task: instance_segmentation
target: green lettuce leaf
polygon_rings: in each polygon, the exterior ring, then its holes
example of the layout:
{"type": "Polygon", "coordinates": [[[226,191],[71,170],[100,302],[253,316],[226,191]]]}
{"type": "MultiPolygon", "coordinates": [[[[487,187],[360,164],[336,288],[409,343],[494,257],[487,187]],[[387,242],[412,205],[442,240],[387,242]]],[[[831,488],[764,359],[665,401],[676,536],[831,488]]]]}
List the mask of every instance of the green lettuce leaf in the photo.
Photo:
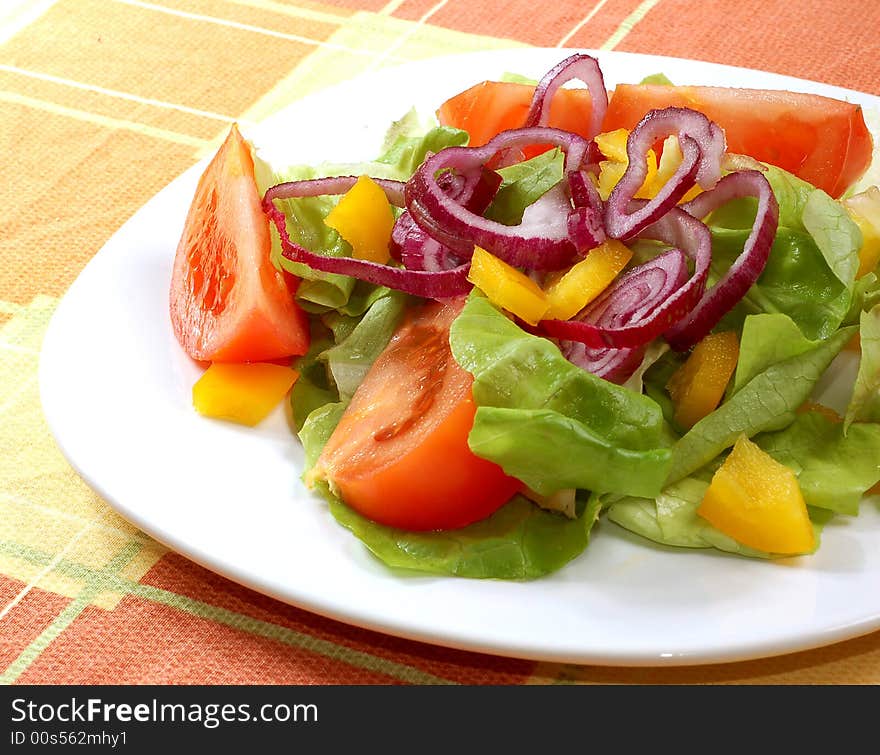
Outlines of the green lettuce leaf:
{"type": "Polygon", "coordinates": [[[740,341],[740,351],[734,379],[734,393],[761,372],[773,364],[809,351],[817,347],[819,342],[806,338],[792,319],[785,314],[760,314],[747,316],[743,325],[740,341]]]}
{"type": "Polygon", "coordinates": [[[476,454],[493,461],[534,490],[546,495],[564,487],[652,496],[658,492],[669,469],[670,452],[662,412],[653,400],[598,378],[568,362],[550,341],[525,333],[482,297],[472,295],[451,328],[450,342],[454,359],[474,376],[473,395],[478,408],[468,443],[476,454]]]}
{"type": "Polygon", "coordinates": [[[449,146],[461,146],[467,144],[469,136],[466,131],[447,126],[435,126],[419,136],[399,130],[391,140],[386,140],[386,148],[382,155],[378,158],[376,162],[392,167],[393,173],[384,177],[407,180],[431,153],[435,153],[449,146]]]}
{"type": "Polygon", "coordinates": [[[301,373],[290,394],[294,426],[301,431],[309,414],[326,404],[339,402],[345,407],[372,364],[386,346],[402,317],[408,298],[404,293],[378,289],[383,292],[360,318],[331,313],[323,318],[326,326],[315,320],[312,327],[312,341],[308,353],[295,361],[293,366],[301,373]]]}
{"type": "MultiPolygon", "coordinates": [[[[721,329],[739,329],[748,315],[762,313],[787,315],[796,323],[806,337],[814,340],[827,337],[841,326],[851,307],[852,294],[833,272],[815,241],[806,231],[780,227],[772,244],[770,256],[760,277],[741,300],[722,321],[721,329]]],[[[713,227],[713,274],[718,276],[731,265],[741,252],[750,230],[733,230],[713,227]]]]}
{"type": "MultiPolygon", "coordinates": [[[[770,558],[774,555],[744,545],[717,529],[696,513],[709,483],[705,480],[689,477],[667,487],[656,499],[629,497],[612,502],[607,510],[607,518],[625,529],[662,545],[689,548],[712,548],[742,556],[757,558],[770,558]]],[[[831,516],[830,512],[808,508],[815,535],[815,550],[818,546],[822,528],[831,516]]]]}
{"type": "Polygon", "coordinates": [[[334,345],[333,335],[318,321],[312,321],[310,348],[306,354],[294,360],[292,367],[299,372],[299,377],[292,387],[289,399],[292,411],[292,418],[295,429],[300,432],[308,416],[315,410],[329,403],[339,401],[339,395],[328,374],[325,363],[320,359],[322,353],[334,345]]]}
{"type": "Polygon", "coordinates": [[[643,85],[653,85],[674,86],[673,82],[662,72],[658,72],[644,77],[639,83],[643,85]]]}
{"type": "Polygon", "coordinates": [[[796,473],[801,491],[807,504],[850,515],[857,515],[860,501],[865,492],[880,480],[880,424],[853,424],[845,434],[843,424],[832,421],[818,412],[807,412],[798,415],[790,426],[782,431],[758,435],[754,440],[764,450],[796,473]]]}
{"type": "Polygon", "coordinates": [[[861,358],[852,397],[846,411],[845,426],[850,433],[854,428],[852,422],[880,422],[880,303],[869,311],[861,313],[860,324],[861,358]]]}
{"type": "MultiPolygon", "coordinates": [[[[579,515],[574,519],[542,509],[521,496],[516,496],[487,519],[457,530],[430,532],[410,532],[380,525],[360,515],[331,493],[326,482],[317,482],[316,489],[327,500],[333,517],[361,540],[373,554],[390,567],[471,578],[528,579],[540,577],[558,569],[582,552],[588,544],[592,527],[599,515],[600,501],[596,495],[581,503],[579,515]]],[[[327,403],[311,412],[298,434],[304,447],[307,471],[312,467],[344,412],[346,402],[327,403]]]]}
{"type": "Polygon", "coordinates": [[[560,182],[563,176],[564,154],[557,148],[543,153],[528,160],[497,170],[502,177],[502,182],[496,195],[485,214],[487,218],[508,225],[514,225],[521,222],[524,210],[560,182]]]}
{"type": "MultiPolygon", "coordinates": [[[[839,352],[856,331],[855,326],[840,330],[828,339],[820,342],[813,348],[769,365],[745,384],[713,412],[702,419],[688,431],[674,447],[671,470],[667,482],[673,483],[689,475],[711,461],[723,451],[732,446],[741,433],[751,437],[759,432],[781,430],[793,421],[795,410],[806,401],[818,380],[839,352]]],[[[750,350],[749,342],[741,343],[741,349],[750,350]]]]}
{"type": "MultiPolygon", "coordinates": [[[[429,151],[438,151],[442,148],[467,143],[467,132],[448,127],[436,126],[425,131],[425,126],[415,115],[409,115],[394,124],[387,137],[383,154],[373,161],[350,164],[325,163],[317,166],[275,166],[266,161],[258,149],[254,157],[256,184],[261,195],[271,186],[283,182],[328,176],[359,175],[400,180],[407,180],[429,151]]],[[[293,242],[313,252],[336,257],[351,256],[351,247],[336,231],[325,224],[323,220],[339,200],[339,196],[323,196],[276,201],[277,206],[285,213],[287,232],[293,242]]],[[[316,271],[303,264],[292,262],[283,257],[278,232],[272,227],[271,232],[272,239],[271,260],[276,268],[285,270],[302,279],[296,294],[298,302],[307,312],[316,313],[345,308],[355,290],[356,281],[353,277],[316,271]]]]}
{"type": "Polygon", "coordinates": [[[401,320],[409,298],[405,293],[391,292],[375,301],[344,339],[322,353],[320,359],[325,362],[342,401],[349,401],[375,360],[386,346],[401,320]]]}
{"type": "MultiPolygon", "coordinates": [[[[826,338],[844,323],[851,309],[855,293],[855,276],[859,263],[858,252],[861,245],[861,232],[841,203],[810,184],[775,166],[766,166],[765,175],[779,203],[779,226],[767,265],[756,283],[722,323],[724,328],[739,328],[747,314],[766,313],[783,313],[789,315],[809,339],[826,338]]],[[[745,199],[729,203],[712,214],[710,220],[713,237],[712,277],[717,280],[740,253],[753,223],[757,206],[755,200],[745,199]]]]}
{"type": "Polygon", "coordinates": [[[331,512],[338,522],[350,530],[382,561],[390,567],[471,578],[488,578],[518,580],[534,579],[556,571],[582,552],[588,545],[592,526],[598,517],[599,510],[598,497],[592,497],[578,518],[571,519],[554,512],[546,511],[518,495],[486,519],[457,530],[417,533],[385,527],[363,517],[326,491],[331,512]]]}
{"type": "Polygon", "coordinates": [[[833,199],[823,191],[817,189],[808,195],[802,213],[803,226],[815,241],[833,272],[844,285],[851,291],[860,264],[859,253],[862,243],[862,234],[841,203],[833,199]]]}

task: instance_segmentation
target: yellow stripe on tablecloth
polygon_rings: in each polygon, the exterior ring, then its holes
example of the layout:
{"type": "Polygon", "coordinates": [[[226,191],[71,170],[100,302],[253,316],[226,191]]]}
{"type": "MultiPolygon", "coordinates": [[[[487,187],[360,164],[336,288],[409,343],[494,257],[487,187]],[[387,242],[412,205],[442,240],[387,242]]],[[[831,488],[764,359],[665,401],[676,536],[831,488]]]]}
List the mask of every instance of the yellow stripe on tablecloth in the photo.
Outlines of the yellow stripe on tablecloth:
{"type": "Polygon", "coordinates": [[[322,22],[342,24],[354,12],[339,8],[334,8],[330,6],[306,3],[301,0],[295,5],[289,5],[272,0],[225,0],[227,3],[271,12],[292,17],[322,22]]]}
{"type": "Polygon", "coordinates": [[[57,0],[4,0],[4,7],[0,8],[0,44],[1,44],[38,19],[54,4],[57,0]]]}
{"type": "Polygon", "coordinates": [[[343,48],[326,41],[288,32],[279,31],[266,26],[242,22],[219,16],[203,13],[198,13],[140,0],[113,0],[114,2],[146,10],[153,11],[193,21],[225,27],[290,41],[298,42],[309,46],[328,47],[339,52],[344,52],[356,55],[370,55],[361,51],[356,47],[343,48]]]}
{"type": "MultiPolygon", "coordinates": [[[[522,48],[529,46],[515,41],[465,33],[368,12],[357,12],[327,40],[342,48],[356,46],[372,51],[374,58],[381,60],[379,68],[401,63],[419,60],[441,55],[496,49],[522,48]],[[395,54],[382,58],[382,51],[394,48],[395,54]]],[[[263,120],[291,102],[319,90],[352,78],[363,70],[363,61],[322,48],[313,52],[296,65],[287,76],[280,81],[242,115],[249,120],[258,121],[263,120]]]]}
{"type": "MultiPolygon", "coordinates": [[[[58,517],[54,512],[0,501],[0,541],[5,545],[0,555],[0,572],[29,586],[72,598],[80,597],[85,586],[82,581],[58,569],[61,561],[77,564],[92,571],[100,571],[107,567],[121,547],[130,542],[138,543],[138,551],[127,564],[126,578],[138,580],[151,569],[167,550],[134,530],[132,534],[124,534],[121,529],[97,528],[91,520],[81,524],[72,536],[69,520],[58,517]],[[39,550],[49,554],[48,563],[35,562],[21,554],[33,550],[39,550]]],[[[124,592],[117,589],[106,589],[94,593],[89,601],[94,605],[111,611],[124,596],[124,592]]]]}
{"type": "Polygon", "coordinates": [[[388,47],[376,58],[368,65],[364,72],[370,72],[381,68],[386,60],[393,59],[398,51],[405,46],[409,39],[417,35],[430,19],[433,16],[447,5],[450,0],[439,0],[433,5],[427,11],[414,22],[412,22],[409,28],[392,44],[388,47]]]}
{"type": "Polygon", "coordinates": [[[0,71],[17,75],[27,78],[57,84],[74,89],[102,95],[115,99],[119,99],[138,104],[171,110],[208,119],[229,123],[239,120],[232,116],[191,107],[181,104],[146,97],[85,82],[78,81],[34,70],[30,70],[0,63],[0,71]]]}
{"type": "Polygon", "coordinates": [[[577,23],[568,33],[564,35],[556,45],[556,47],[561,48],[565,46],[577,32],[581,30],[588,23],[599,13],[608,0],[599,0],[596,3],[582,20],[577,23]]]}
{"type": "Polygon", "coordinates": [[[602,50],[613,50],[623,41],[630,32],[661,0],[644,0],[627,18],[622,21],[620,25],[604,44],[599,48],[602,50]]]}
{"type": "Polygon", "coordinates": [[[174,143],[201,149],[211,144],[210,140],[203,139],[151,126],[130,120],[115,118],[61,105],[48,101],[0,89],[0,100],[90,123],[107,128],[127,130],[137,134],[174,143]]]}
{"type": "MultiPolygon", "coordinates": [[[[54,443],[42,412],[37,381],[40,343],[58,300],[40,295],[26,306],[3,303],[0,309],[13,311],[12,318],[0,327],[0,497],[0,540],[19,548],[37,547],[93,569],[104,568],[122,543],[134,540],[140,544],[138,555],[128,564],[126,576],[136,580],[143,576],[166,551],[116,514],[74,472],[54,443]]],[[[81,594],[84,585],[43,564],[36,565],[8,549],[0,558],[0,572],[23,583],[74,598],[81,594]]],[[[117,604],[122,595],[118,592],[97,592],[93,598],[95,605],[110,609],[117,604]]]]}

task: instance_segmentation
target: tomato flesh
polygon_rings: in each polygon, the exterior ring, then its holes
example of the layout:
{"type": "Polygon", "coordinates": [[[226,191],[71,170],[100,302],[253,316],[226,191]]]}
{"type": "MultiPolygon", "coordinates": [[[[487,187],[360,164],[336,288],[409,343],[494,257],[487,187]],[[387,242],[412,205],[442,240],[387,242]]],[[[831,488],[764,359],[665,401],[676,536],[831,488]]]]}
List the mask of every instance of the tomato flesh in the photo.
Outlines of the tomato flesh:
{"type": "Polygon", "coordinates": [[[262,210],[254,176],[254,167],[249,146],[234,126],[200,178],[176,252],[170,289],[170,313],[173,330],[179,342],[188,355],[197,360],[242,362],[271,360],[305,353],[309,343],[309,329],[306,315],[296,304],[284,276],[271,265],[269,223],[262,210]]]}
{"type": "Polygon", "coordinates": [[[614,89],[603,124],[603,132],[621,128],[632,129],[650,110],[674,106],[699,110],[724,129],[729,152],[744,154],[785,169],[836,198],[863,175],[871,163],[873,144],[859,105],[818,95],[783,91],[699,86],[635,85],[623,84],[614,89]]]}
{"type": "MultiPolygon", "coordinates": [[[[523,127],[535,90],[535,86],[516,82],[504,82],[484,81],[445,101],[437,111],[439,123],[467,131],[470,135],[469,146],[481,146],[503,130],[523,127]]],[[[580,134],[586,138],[590,138],[589,127],[591,111],[591,97],[585,88],[571,89],[558,89],[551,102],[549,126],[580,134]]],[[[524,149],[527,158],[551,148],[547,146],[535,146],[524,149]]]]}
{"type": "Polygon", "coordinates": [[[472,454],[467,441],[476,410],[471,394],[472,376],[455,362],[448,343],[449,327],[463,304],[462,300],[444,303],[434,302],[414,308],[365,377],[315,465],[311,476],[327,479],[349,506],[368,518],[385,525],[413,531],[456,529],[487,517],[505,503],[522,485],[515,479],[507,476],[498,465],[472,454]]]}

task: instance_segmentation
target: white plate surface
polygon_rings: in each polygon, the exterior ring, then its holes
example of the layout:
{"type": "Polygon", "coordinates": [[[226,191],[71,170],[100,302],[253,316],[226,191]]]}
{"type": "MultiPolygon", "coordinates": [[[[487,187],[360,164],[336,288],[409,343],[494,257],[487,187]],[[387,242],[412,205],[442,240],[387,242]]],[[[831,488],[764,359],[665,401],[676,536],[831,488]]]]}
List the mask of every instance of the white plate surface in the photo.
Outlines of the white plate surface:
{"type": "MultiPolygon", "coordinates": [[[[92,259],[60,303],[45,338],[39,371],[44,413],[63,452],[81,476],[119,512],[155,538],[209,568],[258,591],[328,617],[399,636],[464,649],[542,660],[611,665],[679,665],[738,660],[784,653],[827,644],[880,628],[880,512],[875,502],[864,504],[858,519],[836,518],[826,529],[820,551],[813,557],[770,563],[707,552],[656,547],[603,520],[594,531],[594,541],[579,558],[552,576],[531,582],[476,581],[389,571],[331,517],[325,503],[305,490],[300,480],[304,454],[280,410],[254,430],[202,418],[191,407],[191,388],[201,370],[182,353],[170,330],[166,297],[174,251],[202,164],[164,188],[129,220],[92,259]]],[[[414,105],[428,114],[447,97],[479,81],[512,71],[538,77],[568,53],[561,50],[528,49],[463,55],[387,69],[302,99],[248,134],[260,145],[270,147],[277,158],[305,162],[367,159],[377,154],[387,125],[414,105]]],[[[792,78],[698,62],[619,53],[599,54],[608,86],[663,71],[676,83],[700,83],[812,91],[880,107],[880,98],[792,78]]]]}

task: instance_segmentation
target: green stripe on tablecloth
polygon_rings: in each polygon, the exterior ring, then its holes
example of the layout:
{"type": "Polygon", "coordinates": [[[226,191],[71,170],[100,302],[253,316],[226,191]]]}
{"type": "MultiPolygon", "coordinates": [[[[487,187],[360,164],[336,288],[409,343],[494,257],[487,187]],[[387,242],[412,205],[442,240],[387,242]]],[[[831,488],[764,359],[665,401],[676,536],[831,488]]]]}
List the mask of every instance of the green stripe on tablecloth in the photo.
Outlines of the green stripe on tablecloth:
{"type": "MultiPolygon", "coordinates": [[[[135,557],[142,547],[140,543],[128,542],[103,570],[87,570],[86,583],[80,594],[25,648],[0,677],[0,684],[7,685],[14,683],[55,639],[63,633],[100,592],[104,591],[113,580],[118,579],[118,572],[122,569],[135,557]]],[[[11,544],[11,554],[28,557],[24,551],[31,551],[11,544]]],[[[49,563],[53,557],[48,554],[40,554],[40,560],[45,559],[49,563]]],[[[1,548],[6,551],[6,543],[1,548]]],[[[58,567],[64,563],[60,560],[58,567]]]]}
{"type": "Polygon", "coordinates": [[[623,20],[619,26],[606,42],[601,46],[600,50],[614,50],[636,25],[661,1],[659,0],[644,0],[628,17],[623,20]]]}
{"type": "MultiPolygon", "coordinates": [[[[99,591],[110,590],[168,606],[195,616],[310,652],[360,668],[413,684],[454,684],[450,680],[430,674],[414,667],[392,661],[233,611],[208,604],[174,592],[132,581],[119,576],[118,571],[126,565],[122,564],[113,572],[110,565],[105,569],[97,571],[77,563],[61,559],[54,568],[70,577],[88,582],[82,594],[61,613],[56,619],[21,655],[0,678],[0,683],[10,684],[39,656],[40,652],[73,621],[99,591]],[[99,583],[92,588],[93,580],[99,583]]],[[[35,549],[8,542],[0,542],[0,552],[22,558],[40,565],[49,563],[55,556],[35,549]]]]}

